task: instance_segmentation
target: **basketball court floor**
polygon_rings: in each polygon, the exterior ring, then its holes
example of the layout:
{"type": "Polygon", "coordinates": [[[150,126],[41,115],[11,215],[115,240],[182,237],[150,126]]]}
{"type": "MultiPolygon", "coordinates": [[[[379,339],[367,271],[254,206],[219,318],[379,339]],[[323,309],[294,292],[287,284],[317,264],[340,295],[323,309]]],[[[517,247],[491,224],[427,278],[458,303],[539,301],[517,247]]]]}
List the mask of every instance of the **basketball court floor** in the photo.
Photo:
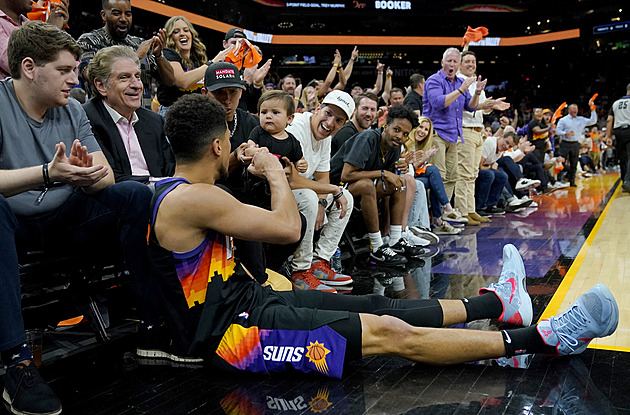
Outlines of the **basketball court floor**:
{"type": "MultiPolygon", "coordinates": [[[[442,367],[427,366],[392,357],[371,357],[348,365],[341,381],[314,375],[232,376],[206,369],[147,364],[134,355],[133,324],[121,325],[112,329],[113,341],[98,345],[88,332],[45,335],[43,373],[62,400],[66,414],[430,414],[630,414],[630,243],[630,196],[620,191],[617,172],[578,180],[578,187],[561,189],[535,197],[539,209],[529,208],[520,213],[493,217],[490,223],[467,228],[458,237],[442,237],[436,256],[412,262],[407,269],[394,271],[367,266],[364,254],[344,262],[344,267],[353,274],[356,283],[344,295],[378,293],[399,298],[459,298],[476,295],[479,289],[497,280],[501,270],[502,246],[507,243],[514,244],[524,258],[528,288],[534,304],[534,321],[564,310],[581,294],[598,282],[606,283],[615,295],[620,309],[619,327],[614,335],[593,342],[583,354],[571,357],[529,356],[442,367]],[[78,345],[82,346],[80,352],[62,352],[78,345]]],[[[480,321],[469,324],[469,328],[497,330],[495,321],[480,321]]]]}

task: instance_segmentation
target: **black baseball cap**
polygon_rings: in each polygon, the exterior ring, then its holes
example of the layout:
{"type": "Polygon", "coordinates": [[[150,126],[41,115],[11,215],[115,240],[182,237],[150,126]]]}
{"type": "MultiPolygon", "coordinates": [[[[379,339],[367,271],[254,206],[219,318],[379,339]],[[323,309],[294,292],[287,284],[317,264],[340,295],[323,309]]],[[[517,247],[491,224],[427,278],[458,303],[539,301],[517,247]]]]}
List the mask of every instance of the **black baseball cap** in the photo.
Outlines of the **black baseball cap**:
{"type": "Polygon", "coordinates": [[[226,34],[224,40],[228,40],[232,38],[247,38],[245,34],[242,29],[236,28],[231,28],[226,34]]]}
{"type": "Polygon", "coordinates": [[[246,82],[244,81],[242,76],[236,65],[226,62],[218,62],[210,65],[206,70],[204,80],[204,86],[207,91],[214,91],[221,88],[232,87],[237,87],[245,89],[246,82]]]}

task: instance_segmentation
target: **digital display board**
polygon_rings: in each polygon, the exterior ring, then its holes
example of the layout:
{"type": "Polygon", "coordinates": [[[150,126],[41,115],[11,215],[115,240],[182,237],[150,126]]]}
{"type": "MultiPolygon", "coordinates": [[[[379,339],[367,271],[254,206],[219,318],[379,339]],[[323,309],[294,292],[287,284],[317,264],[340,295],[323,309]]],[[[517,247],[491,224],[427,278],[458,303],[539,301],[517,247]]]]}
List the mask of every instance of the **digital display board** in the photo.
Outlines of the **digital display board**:
{"type": "Polygon", "coordinates": [[[620,22],[603,25],[595,26],[593,29],[593,34],[599,34],[619,31],[628,30],[630,29],[630,21],[626,21],[624,22],[620,22]]]}

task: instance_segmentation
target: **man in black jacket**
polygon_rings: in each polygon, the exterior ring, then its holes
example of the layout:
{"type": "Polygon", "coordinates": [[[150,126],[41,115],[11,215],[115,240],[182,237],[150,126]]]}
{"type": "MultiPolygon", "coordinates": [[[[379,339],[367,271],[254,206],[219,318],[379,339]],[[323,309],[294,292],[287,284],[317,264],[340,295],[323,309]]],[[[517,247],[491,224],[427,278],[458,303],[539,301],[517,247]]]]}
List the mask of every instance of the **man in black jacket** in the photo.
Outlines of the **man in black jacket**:
{"type": "Polygon", "coordinates": [[[162,117],[141,106],[142,88],[138,58],[131,48],[124,46],[113,46],[101,50],[89,64],[86,73],[95,97],[83,105],[97,140],[114,171],[116,182],[131,180],[148,182],[150,177],[162,177],[171,176],[174,170],[174,156],[164,133],[162,117]]]}

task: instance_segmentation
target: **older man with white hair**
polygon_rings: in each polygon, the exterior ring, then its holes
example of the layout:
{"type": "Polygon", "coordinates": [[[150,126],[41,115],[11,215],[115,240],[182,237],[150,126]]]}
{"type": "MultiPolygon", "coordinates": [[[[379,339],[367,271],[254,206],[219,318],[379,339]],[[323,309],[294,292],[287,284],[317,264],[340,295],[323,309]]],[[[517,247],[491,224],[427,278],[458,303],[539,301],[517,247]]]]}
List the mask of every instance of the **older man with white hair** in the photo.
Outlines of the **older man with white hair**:
{"type": "Polygon", "coordinates": [[[556,136],[561,138],[560,147],[560,155],[564,157],[569,163],[568,173],[566,178],[569,182],[571,187],[575,187],[575,175],[579,156],[580,144],[579,142],[585,127],[597,123],[596,105],[589,103],[591,107],[591,114],[589,118],[578,116],[578,107],[575,103],[568,106],[568,114],[559,120],[556,130],[556,136]]]}
{"type": "Polygon", "coordinates": [[[460,51],[455,48],[448,48],[444,53],[441,63],[443,68],[428,78],[425,83],[423,99],[423,116],[430,118],[434,126],[433,143],[440,149],[432,159],[433,164],[438,168],[443,179],[447,198],[452,198],[458,175],[457,141],[463,141],[462,121],[464,110],[472,112],[477,109],[479,96],[485,87],[487,81],[480,78],[470,77],[464,80],[456,76],[461,64],[460,51]],[[468,91],[469,87],[476,81],[476,89],[472,96],[468,91]]]}

